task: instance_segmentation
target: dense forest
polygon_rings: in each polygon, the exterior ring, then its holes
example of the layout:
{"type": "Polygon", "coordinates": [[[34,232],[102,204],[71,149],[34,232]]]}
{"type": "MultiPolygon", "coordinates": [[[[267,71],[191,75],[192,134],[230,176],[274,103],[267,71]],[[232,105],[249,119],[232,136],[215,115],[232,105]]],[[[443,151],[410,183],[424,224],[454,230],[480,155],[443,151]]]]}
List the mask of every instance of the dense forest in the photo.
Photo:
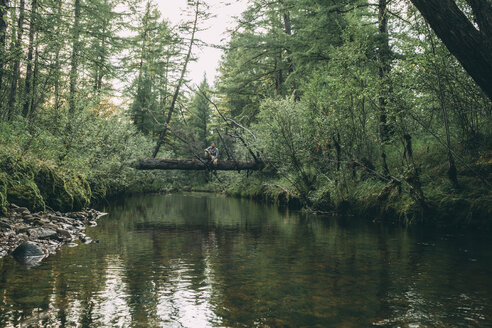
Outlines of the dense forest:
{"type": "Polygon", "coordinates": [[[357,214],[403,222],[483,223],[492,218],[492,6],[489,0],[251,0],[228,36],[217,80],[194,85],[187,78],[189,63],[196,59],[197,49],[206,46],[197,36],[214,13],[204,0],[189,1],[182,24],[174,25],[164,19],[152,0],[0,0],[0,209],[5,212],[9,202],[36,210],[68,210],[86,207],[91,202],[123,193],[186,190],[212,190],[245,197],[298,205],[309,211],[357,214]],[[141,171],[134,168],[137,158],[198,158],[213,140],[220,150],[220,160],[252,160],[266,164],[264,170],[251,172],[191,171],[141,171]]]}

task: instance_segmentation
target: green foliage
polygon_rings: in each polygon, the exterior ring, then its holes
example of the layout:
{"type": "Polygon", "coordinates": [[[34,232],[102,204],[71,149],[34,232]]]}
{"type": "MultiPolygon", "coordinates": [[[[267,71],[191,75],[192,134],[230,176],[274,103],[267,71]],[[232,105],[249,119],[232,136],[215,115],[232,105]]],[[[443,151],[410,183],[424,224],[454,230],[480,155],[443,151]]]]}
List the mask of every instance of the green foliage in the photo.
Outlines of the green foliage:
{"type": "MultiPolygon", "coordinates": [[[[223,94],[222,103],[235,118],[250,125],[256,135],[255,146],[274,169],[274,176],[258,178],[262,183],[249,182],[254,191],[238,193],[252,194],[269,192],[264,186],[270,184],[293,190],[302,200],[304,205],[314,210],[336,210],[377,217],[390,218],[408,223],[426,218],[437,221],[457,214],[457,221],[466,222],[470,216],[478,220],[487,216],[492,206],[487,182],[490,178],[486,163],[491,139],[490,102],[430,29],[418,12],[409,10],[405,22],[387,13],[388,33],[383,33],[378,11],[370,6],[355,5],[349,1],[332,4],[311,1],[273,2],[253,1],[243,16],[240,28],[233,35],[221,68],[220,90],[223,94]],[[450,182],[448,171],[452,162],[457,166],[459,186],[450,182]],[[289,95],[294,80],[301,97],[283,100],[281,96],[289,95]],[[285,29],[285,15],[289,15],[292,28],[289,34],[285,29]],[[482,190],[483,197],[474,196],[473,190],[482,190]],[[331,32],[322,37],[317,31],[331,32]]],[[[395,10],[394,5],[389,3],[388,11],[395,10]]]]}
{"type": "Polygon", "coordinates": [[[7,196],[7,187],[8,185],[7,176],[4,172],[0,172],[0,214],[6,214],[7,210],[8,203],[7,196]]]}
{"type": "Polygon", "coordinates": [[[280,174],[286,176],[300,196],[306,198],[312,187],[314,180],[314,173],[309,165],[312,134],[311,124],[309,120],[309,115],[306,115],[306,109],[303,104],[287,99],[285,100],[268,100],[263,103],[258,118],[258,123],[254,125],[254,129],[259,138],[258,147],[265,154],[265,158],[277,168],[280,174]]]}

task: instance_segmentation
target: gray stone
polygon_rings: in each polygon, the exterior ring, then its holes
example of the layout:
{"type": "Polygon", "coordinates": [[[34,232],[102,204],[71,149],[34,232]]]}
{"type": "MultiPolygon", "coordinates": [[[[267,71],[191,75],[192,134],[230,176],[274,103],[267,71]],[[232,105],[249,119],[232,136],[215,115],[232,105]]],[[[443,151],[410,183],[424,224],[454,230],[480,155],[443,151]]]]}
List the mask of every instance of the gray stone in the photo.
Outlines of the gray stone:
{"type": "Polygon", "coordinates": [[[2,219],[0,221],[0,228],[11,229],[12,229],[12,228],[11,224],[6,220],[2,219]]]}
{"type": "Polygon", "coordinates": [[[70,232],[66,230],[62,229],[57,229],[56,231],[58,236],[61,238],[69,240],[72,240],[73,238],[70,232]]]}
{"type": "Polygon", "coordinates": [[[43,239],[47,238],[56,237],[56,233],[57,234],[55,230],[48,228],[41,227],[39,228],[33,228],[28,230],[29,235],[31,239],[43,239]]]}
{"type": "Polygon", "coordinates": [[[92,238],[87,236],[83,237],[82,236],[78,239],[80,239],[80,241],[84,242],[82,243],[88,244],[92,242],[92,238]]]}
{"type": "Polygon", "coordinates": [[[42,249],[35,243],[28,241],[23,243],[14,250],[12,254],[15,258],[19,260],[24,259],[31,257],[44,257],[45,255],[42,249]]]}
{"type": "Polygon", "coordinates": [[[19,207],[15,208],[12,208],[12,211],[17,213],[21,213],[28,212],[28,214],[30,214],[29,210],[25,207],[19,207]]]}

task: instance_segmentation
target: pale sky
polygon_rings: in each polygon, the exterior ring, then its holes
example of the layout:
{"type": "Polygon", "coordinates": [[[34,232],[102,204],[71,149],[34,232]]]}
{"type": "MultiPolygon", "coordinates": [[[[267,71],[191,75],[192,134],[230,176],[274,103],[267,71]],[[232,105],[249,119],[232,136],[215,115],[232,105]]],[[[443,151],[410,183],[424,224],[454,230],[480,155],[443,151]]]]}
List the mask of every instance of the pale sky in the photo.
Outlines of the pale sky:
{"type": "MultiPolygon", "coordinates": [[[[233,16],[240,16],[247,6],[247,0],[207,0],[205,1],[210,7],[210,13],[215,16],[206,22],[206,26],[199,26],[199,28],[209,27],[206,31],[199,32],[197,36],[200,40],[210,44],[217,44],[226,45],[229,36],[225,33],[227,29],[235,26],[235,21],[233,16]]],[[[208,82],[212,84],[213,80],[217,77],[219,62],[222,54],[221,50],[209,47],[203,47],[200,49],[194,46],[194,53],[198,59],[196,62],[191,63],[188,67],[188,76],[192,81],[193,84],[199,84],[203,77],[204,72],[206,73],[208,82]]],[[[154,0],[162,14],[172,25],[176,25],[185,18],[183,8],[187,7],[187,0],[154,0]]]]}

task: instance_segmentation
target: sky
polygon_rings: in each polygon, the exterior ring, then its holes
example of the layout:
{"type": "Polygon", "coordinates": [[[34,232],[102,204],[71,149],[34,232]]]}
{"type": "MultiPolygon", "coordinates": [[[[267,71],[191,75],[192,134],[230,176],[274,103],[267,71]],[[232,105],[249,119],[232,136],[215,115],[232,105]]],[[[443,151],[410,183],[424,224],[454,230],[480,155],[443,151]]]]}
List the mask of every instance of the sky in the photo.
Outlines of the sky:
{"type": "MultiPolygon", "coordinates": [[[[226,30],[236,25],[233,17],[236,16],[240,17],[241,13],[247,8],[247,0],[204,0],[210,7],[211,14],[216,15],[207,21],[205,26],[199,28],[207,27],[207,29],[198,33],[197,37],[205,43],[225,45],[228,40],[226,30]]],[[[198,60],[189,64],[187,77],[191,80],[193,84],[199,84],[202,80],[205,72],[210,85],[213,81],[217,77],[220,58],[223,52],[221,50],[210,47],[204,47],[200,48],[194,47],[194,53],[198,60]]],[[[154,0],[163,16],[173,25],[178,24],[184,17],[184,9],[187,5],[187,0],[154,0]]]]}

